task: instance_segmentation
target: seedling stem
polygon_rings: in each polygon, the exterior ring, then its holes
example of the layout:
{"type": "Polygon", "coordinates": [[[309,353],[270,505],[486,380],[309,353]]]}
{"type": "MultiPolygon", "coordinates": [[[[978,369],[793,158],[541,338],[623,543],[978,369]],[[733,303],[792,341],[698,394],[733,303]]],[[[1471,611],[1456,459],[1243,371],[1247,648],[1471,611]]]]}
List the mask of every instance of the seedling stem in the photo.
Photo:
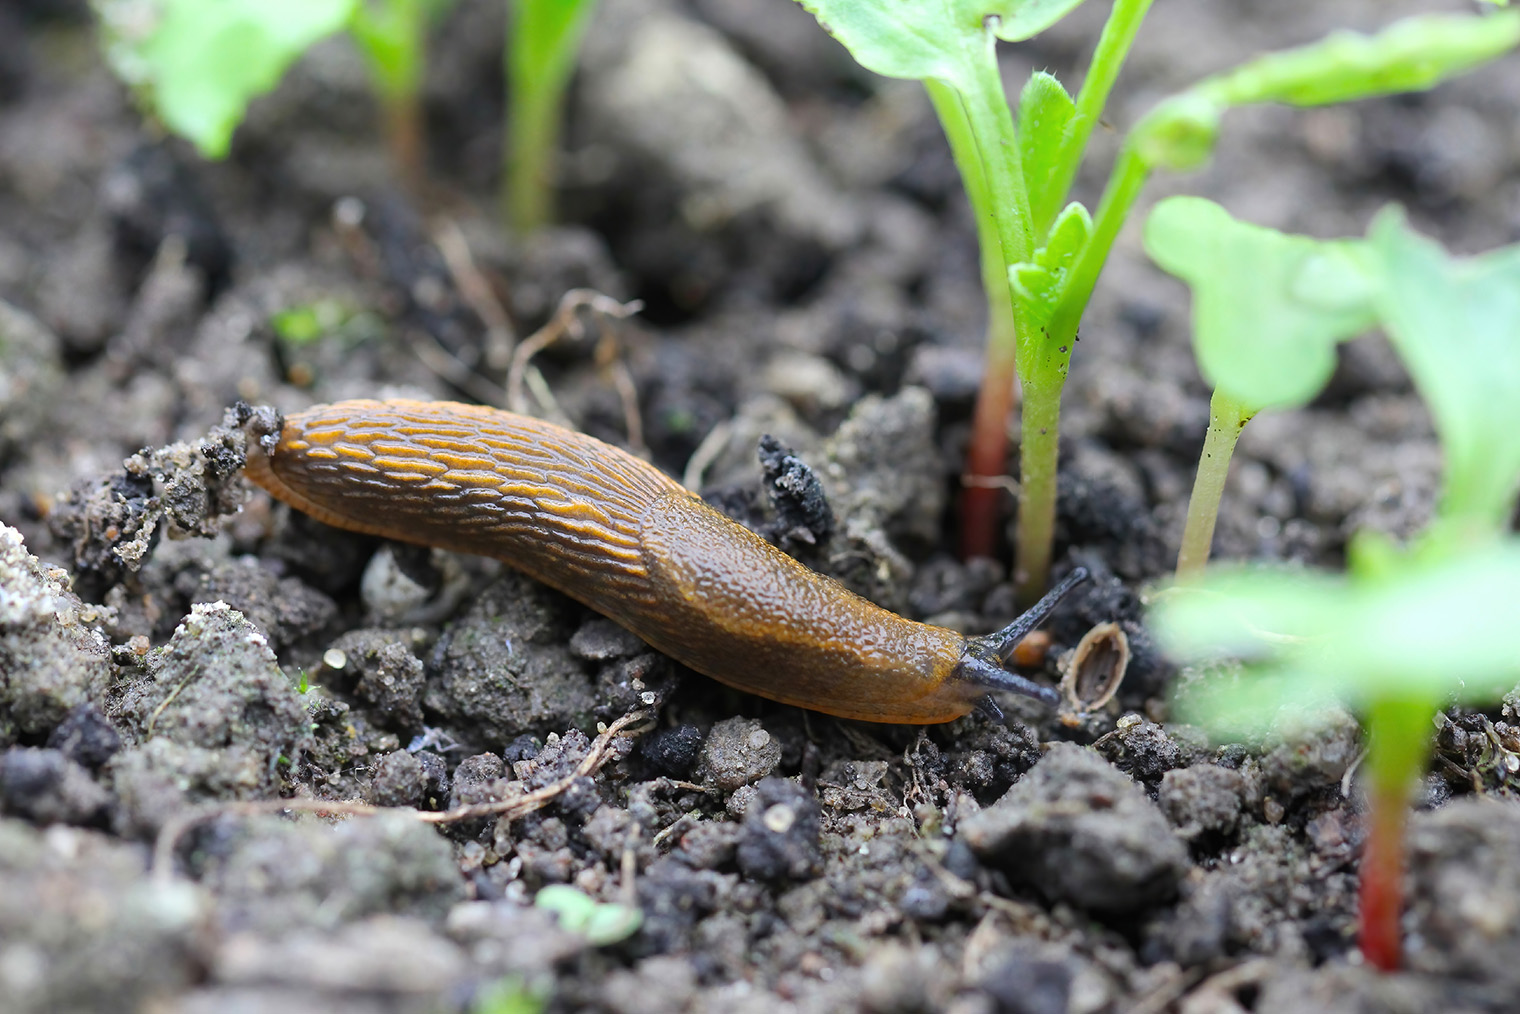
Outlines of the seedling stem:
{"type": "Polygon", "coordinates": [[[1014,583],[1021,603],[1038,599],[1046,584],[1051,558],[1055,517],[1061,384],[1065,374],[1064,366],[1052,384],[1046,370],[1037,368],[1021,378],[1023,397],[1021,418],[1019,511],[1016,535],[1014,583]]]}
{"type": "Polygon", "coordinates": [[[1046,188],[1056,199],[1037,203],[1050,209],[1050,220],[1035,222],[1038,234],[1044,234],[1069,193],[1083,158],[1092,131],[1100,121],[1109,95],[1152,0],[1116,0],[1098,42],[1091,65],[1076,98],[1076,112],[1065,144],[1046,188]]]}
{"type": "MultiPolygon", "coordinates": [[[[1017,312],[1008,269],[1028,259],[1064,203],[1096,123],[1151,0],[1118,0],[1112,9],[1076,103],[1076,112],[1058,157],[1032,198],[989,38],[989,59],[983,63],[978,97],[986,116],[980,121],[956,123],[931,80],[929,86],[976,214],[989,312],[987,364],[976,408],[966,470],[973,480],[999,476],[1005,469],[1008,419],[1014,402],[1013,383],[1018,381],[1022,395],[1019,502],[1016,542],[1016,584],[1023,604],[1038,600],[1048,580],[1055,517],[1059,406],[1077,326],[1110,247],[1147,173],[1137,159],[1120,160],[1100,213],[1100,230],[1079,262],[1081,284],[1072,284],[1056,325],[1039,331],[1017,312]],[[967,153],[979,139],[996,138],[979,161],[990,179],[981,181],[967,153]],[[1041,221],[1031,220],[1031,205],[1046,209],[1041,221]],[[1000,188],[996,175],[1008,179],[1000,188]]],[[[992,555],[995,549],[1000,491],[994,484],[972,482],[964,491],[962,505],[962,556],[992,555]]]]}
{"type": "Polygon", "coordinates": [[[427,27],[439,0],[365,0],[356,6],[350,29],[367,64],[381,105],[388,147],[401,178],[413,194],[420,194],[426,176],[421,96],[426,58],[427,27]]]}
{"type": "Polygon", "coordinates": [[[565,90],[572,73],[579,44],[595,4],[593,0],[514,0],[505,55],[505,78],[508,84],[508,122],[505,134],[504,171],[501,196],[503,213],[512,227],[522,234],[544,227],[552,218],[554,166],[558,151],[565,90]]]}
{"type": "MultiPolygon", "coordinates": [[[[1005,131],[1006,137],[990,153],[980,144],[962,93],[934,79],[926,79],[925,84],[948,140],[965,186],[977,225],[982,279],[988,308],[987,359],[973,421],[966,473],[976,478],[1001,476],[1006,469],[1007,421],[1012,410],[1018,348],[1020,344],[1019,325],[1008,269],[1022,257],[1010,260],[1009,243],[1027,248],[1028,203],[1019,178],[1014,177],[1007,162],[994,156],[1003,151],[1012,151],[1013,172],[1019,172],[1017,146],[1012,144],[1013,124],[998,81],[996,101],[1004,116],[982,115],[982,124],[1005,131]],[[1000,203],[997,194],[1011,190],[1024,198],[1021,206],[1000,203]],[[1023,237],[1010,220],[1022,213],[1023,237]]],[[[964,492],[962,510],[962,554],[967,557],[994,555],[1000,488],[969,483],[964,492]]]]}
{"type": "Polygon", "coordinates": [[[559,140],[560,95],[547,88],[540,89],[522,82],[514,83],[512,109],[509,119],[508,148],[505,154],[506,188],[503,198],[508,220],[516,231],[527,233],[542,228],[552,216],[551,183],[554,159],[559,140]]]}
{"type": "Polygon", "coordinates": [[[1020,381],[1023,395],[1020,459],[1021,464],[1016,583],[1021,603],[1037,599],[1047,583],[1055,520],[1060,400],[1082,316],[1117,235],[1149,175],[1149,168],[1129,144],[1124,147],[1112,171],[1093,225],[1093,234],[1072,269],[1065,293],[1044,331],[1020,342],[1018,359],[1021,365],[1020,381]]]}
{"type": "Polygon", "coordinates": [[[1217,514],[1234,449],[1244,425],[1256,414],[1217,388],[1211,397],[1209,425],[1189,501],[1185,527],[1178,559],[1176,575],[1179,581],[1200,576],[1210,555],[1217,514]]]}
{"type": "Polygon", "coordinates": [[[1361,864],[1359,894],[1359,944],[1366,961],[1382,971],[1394,971],[1400,966],[1404,868],[1403,837],[1411,791],[1425,765],[1435,708],[1428,699],[1391,697],[1373,700],[1367,713],[1370,732],[1368,767],[1370,781],[1368,830],[1361,864]]]}

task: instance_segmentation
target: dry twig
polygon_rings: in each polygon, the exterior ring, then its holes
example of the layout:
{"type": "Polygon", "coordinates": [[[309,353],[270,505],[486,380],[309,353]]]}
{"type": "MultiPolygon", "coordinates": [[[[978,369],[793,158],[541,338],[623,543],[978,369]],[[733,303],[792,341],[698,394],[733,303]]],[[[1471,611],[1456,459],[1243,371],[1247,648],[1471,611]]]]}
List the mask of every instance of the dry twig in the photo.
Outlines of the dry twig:
{"type": "Polygon", "coordinates": [[[346,816],[371,816],[389,813],[406,815],[424,823],[443,824],[468,819],[493,816],[512,820],[538,810],[565,792],[577,779],[594,775],[609,760],[615,740],[622,736],[638,736],[651,726],[628,730],[630,726],[649,717],[646,711],[628,713],[602,729],[586,755],[572,773],[537,790],[508,799],[472,804],[440,812],[422,811],[407,807],[381,807],[366,803],[309,799],[278,799],[214,804],[192,810],[168,822],[160,831],[155,843],[151,867],[153,876],[160,881],[172,879],[174,851],[180,839],[194,826],[221,816],[251,816],[297,811],[346,816]]]}

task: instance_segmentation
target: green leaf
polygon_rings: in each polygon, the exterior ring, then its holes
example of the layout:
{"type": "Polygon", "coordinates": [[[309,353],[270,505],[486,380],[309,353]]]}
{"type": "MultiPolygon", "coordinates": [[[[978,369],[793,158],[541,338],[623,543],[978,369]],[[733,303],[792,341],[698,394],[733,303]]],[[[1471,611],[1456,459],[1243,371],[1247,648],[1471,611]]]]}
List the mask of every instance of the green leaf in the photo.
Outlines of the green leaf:
{"type": "Polygon", "coordinates": [[[1042,328],[1047,324],[1059,304],[1072,268],[1088,242],[1092,231],[1092,220],[1086,208],[1078,202],[1071,202],[1052,225],[1047,244],[1035,251],[1033,262],[1016,263],[1010,270],[1010,278],[1018,301],[1020,313],[1027,314],[1033,328],[1042,328]]]}
{"type": "Polygon", "coordinates": [[[1482,16],[1433,14],[1403,19],[1374,35],[1338,31],[1313,44],[1258,58],[1195,86],[1229,105],[1270,102],[1315,106],[1401,92],[1424,90],[1493,59],[1520,44],[1520,11],[1482,16]]]}
{"type": "Polygon", "coordinates": [[[1264,738],[1293,738],[1324,724],[1329,716],[1343,712],[1343,702],[1316,672],[1297,670],[1286,664],[1276,662],[1257,665],[1245,665],[1229,673],[1214,673],[1197,683],[1184,686],[1175,693],[1174,712],[1178,720],[1206,728],[1215,736],[1234,741],[1264,738]]]}
{"type": "Polygon", "coordinates": [[[354,316],[355,310],[339,300],[328,298],[323,298],[270,313],[269,323],[281,340],[290,345],[301,345],[310,344],[337,332],[354,316]]]}
{"type": "Polygon", "coordinates": [[[641,909],[626,905],[598,902],[583,892],[567,885],[552,885],[541,889],[535,897],[534,905],[555,913],[566,930],[580,934],[593,946],[602,946],[622,941],[637,932],[643,922],[641,909]]]}
{"type": "Polygon", "coordinates": [[[1227,105],[1199,91],[1189,90],[1165,100],[1143,118],[1134,128],[1129,142],[1138,156],[1148,168],[1186,171],[1199,167],[1211,157],[1227,105]]]}
{"type": "Polygon", "coordinates": [[[1334,628],[1338,607],[1347,594],[1347,580],[1326,573],[1275,568],[1249,568],[1225,565],[1213,568],[1203,580],[1186,583],[1162,593],[1149,620],[1167,648],[1182,659],[1197,659],[1219,654],[1254,660],[1273,655],[1284,639],[1320,639],[1334,628]]]}
{"type": "Polygon", "coordinates": [[[1365,331],[1375,323],[1372,301],[1375,287],[1364,266],[1360,241],[1318,241],[1236,221],[1223,208],[1202,198],[1173,197],[1158,204],[1147,222],[1144,241],[1148,253],[1161,267],[1187,281],[1194,290],[1194,347],[1204,379],[1250,410],[1306,403],[1322,389],[1335,367],[1335,344],[1365,331]]]}
{"type": "Polygon", "coordinates": [[[1056,78],[1040,70],[1032,75],[1021,92],[1016,123],[1021,155],[1021,163],[1030,195],[1031,215],[1036,237],[1045,237],[1056,213],[1056,203],[1064,196],[1056,191],[1062,182],[1059,172],[1064,146],[1072,134],[1076,109],[1075,102],[1056,78]]]}
{"type": "Polygon", "coordinates": [[[293,61],[316,41],[341,29],[353,15],[355,0],[96,0],[106,34],[106,53],[116,72],[139,91],[170,130],[190,140],[208,158],[225,157],[232,135],[252,99],[273,89],[293,61]]]}
{"type": "Polygon", "coordinates": [[[1328,696],[1359,710],[1386,698],[1438,703],[1450,696],[1472,704],[1495,700],[1520,679],[1520,656],[1512,635],[1520,604],[1520,540],[1508,539],[1471,546],[1459,554],[1432,561],[1408,553],[1397,568],[1373,580],[1258,569],[1221,570],[1164,594],[1150,613],[1150,624],[1165,648],[1183,661],[1235,656],[1248,659],[1244,675],[1203,689],[1182,703],[1191,716],[1221,730],[1262,729],[1273,722],[1280,708],[1320,707],[1328,696]]]}
{"type": "Polygon", "coordinates": [[[1390,337],[1431,412],[1445,455],[1445,479],[1441,510],[1444,515],[1472,520],[1492,531],[1508,527],[1520,481],[1520,244],[1466,260],[1450,258],[1439,245],[1409,230],[1401,213],[1389,211],[1380,216],[1371,227],[1369,245],[1378,257],[1385,282],[1376,300],[1390,337]]]}
{"type": "Polygon", "coordinates": [[[520,975],[509,975],[482,987],[478,993],[471,1007],[471,1014],[541,1014],[547,1004],[548,990],[527,982],[520,975]]]}
{"type": "Polygon", "coordinates": [[[514,82],[532,88],[559,87],[568,78],[583,33],[597,0],[513,0],[514,18],[512,29],[512,71],[514,82]]]}
{"type": "Polygon", "coordinates": [[[446,10],[454,0],[359,0],[349,27],[381,92],[394,98],[413,95],[420,89],[424,70],[426,37],[429,22],[446,10]]]}
{"type": "Polygon", "coordinates": [[[1520,11],[1486,16],[1432,15],[1402,19],[1374,36],[1340,31],[1307,46],[1263,55],[1227,72],[1206,79],[1161,103],[1137,124],[1130,135],[1132,148],[1148,167],[1182,171],[1198,167],[1211,156],[1223,114],[1233,106],[1271,102],[1313,106],[1428,88],[1491,60],[1520,44],[1520,11]]]}
{"type": "Polygon", "coordinates": [[[834,0],[798,0],[830,34],[840,41],[862,66],[883,76],[913,79],[935,78],[964,88],[968,83],[968,65],[982,53],[990,36],[1010,42],[1025,40],[1048,28],[1080,4],[1082,0],[834,0]]]}

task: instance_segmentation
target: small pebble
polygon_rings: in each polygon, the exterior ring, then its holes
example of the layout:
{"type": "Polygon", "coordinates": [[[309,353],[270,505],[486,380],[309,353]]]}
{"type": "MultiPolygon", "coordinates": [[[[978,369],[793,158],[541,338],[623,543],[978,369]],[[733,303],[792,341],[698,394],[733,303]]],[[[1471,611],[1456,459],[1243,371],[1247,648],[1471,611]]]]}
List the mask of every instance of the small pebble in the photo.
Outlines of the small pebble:
{"type": "Polygon", "coordinates": [[[799,879],[813,875],[819,863],[820,810],[815,795],[793,781],[779,778],[767,778],[755,786],[755,794],[746,812],[737,853],[739,867],[746,876],[761,880],[799,879]]]}
{"type": "Polygon", "coordinates": [[[731,792],[743,785],[756,783],[771,774],[781,761],[781,743],[768,732],[758,720],[737,717],[716,723],[702,746],[698,767],[698,776],[705,783],[714,785],[725,792],[731,792]]]}

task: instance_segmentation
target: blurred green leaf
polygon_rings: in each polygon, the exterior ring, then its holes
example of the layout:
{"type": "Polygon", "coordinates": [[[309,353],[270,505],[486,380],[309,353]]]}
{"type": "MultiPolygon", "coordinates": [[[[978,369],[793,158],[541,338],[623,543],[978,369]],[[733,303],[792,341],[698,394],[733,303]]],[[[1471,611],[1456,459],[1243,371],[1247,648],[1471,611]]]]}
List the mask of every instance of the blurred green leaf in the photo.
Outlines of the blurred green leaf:
{"type": "Polygon", "coordinates": [[[471,1007],[472,1014],[541,1014],[547,1004],[547,990],[536,988],[526,982],[521,976],[510,975],[484,986],[478,993],[471,1007]]]}
{"type": "Polygon", "coordinates": [[[225,157],[232,135],[252,99],[273,89],[291,63],[315,42],[343,28],[354,14],[355,0],[95,0],[106,36],[106,54],[116,72],[142,95],[169,129],[193,142],[206,158],[225,157]]]}
{"type": "Polygon", "coordinates": [[[602,946],[622,941],[636,933],[642,924],[642,911],[638,908],[619,904],[598,902],[583,892],[567,885],[551,885],[540,890],[535,897],[534,906],[554,912],[565,929],[583,935],[593,946],[602,946]]]}
{"type": "Polygon", "coordinates": [[[969,87],[969,67],[984,51],[990,37],[1011,41],[1025,40],[1045,30],[1080,4],[1080,0],[858,0],[798,0],[831,35],[841,42],[864,68],[887,77],[942,80],[958,87],[969,87]]]}
{"type": "Polygon", "coordinates": [[[1147,222],[1144,241],[1148,253],[1161,267],[1187,281],[1194,291],[1194,347],[1204,379],[1250,410],[1306,403],[1322,389],[1335,367],[1335,344],[1364,332],[1375,323],[1372,299],[1376,285],[1364,267],[1361,241],[1320,241],[1239,222],[1214,202],[1194,197],[1172,197],[1158,204],[1147,222]]]}
{"type": "Polygon", "coordinates": [[[349,27],[382,93],[395,97],[414,94],[420,89],[425,61],[424,56],[428,25],[452,4],[454,0],[360,0],[356,7],[349,27]]]}
{"type": "Polygon", "coordinates": [[[1396,569],[1371,579],[1253,568],[1217,570],[1198,582],[1167,590],[1153,608],[1149,619],[1164,647],[1182,662],[1230,657],[1245,658],[1246,673],[1239,680],[1204,685],[1179,703],[1187,716],[1223,732],[1265,729],[1278,720],[1280,709],[1311,710],[1331,698],[1362,711],[1379,699],[1442,701],[1449,696],[1475,703],[1494,700],[1520,680],[1520,654],[1512,634],[1520,614],[1520,539],[1476,544],[1457,555],[1431,561],[1412,553],[1402,557],[1396,569]]]}
{"type": "Polygon", "coordinates": [[[596,0],[513,0],[512,51],[512,75],[519,86],[557,89],[571,72],[581,36],[596,4],[596,0]]]}
{"type": "Polygon", "coordinates": [[[1147,166],[1181,172],[1200,166],[1211,156],[1223,114],[1233,106],[1272,102],[1313,106],[1426,89],[1498,57],[1520,43],[1520,11],[1487,16],[1431,15],[1402,19],[1373,36],[1341,31],[1306,46],[1263,55],[1227,72],[1207,78],[1157,106],[1138,123],[1130,135],[1132,148],[1147,166]]]}
{"type": "Polygon", "coordinates": [[[1185,171],[1200,167],[1211,157],[1226,105],[1200,92],[1189,90],[1165,100],[1138,122],[1131,134],[1129,143],[1142,162],[1149,168],[1185,171]]]}
{"type": "Polygon", "coordinates": [[[270,313],[269,323],[281,340],[290,345],[307,345],[336,334],[345,328],[356,315],[357,310],[336,299],[323,298],[270,313]]]}
{"type": "Polygon", "coordinates": [[[1439,245],[1412,232],[1396,210],[1382,214],[1371,228],[1369,245],[1377,256],[1385,279],[1377,304],[1391,339],[1432,414],[1446,459],[1442,515],[1473,520],[1491,530],[1504,528],[1513,513],[1520,476],[1520,245],[1507,247],[1473,259],[1451,259],[1439,245]]]}
{"type": "Polygon", "coordinates": [[[1379,95],[1424,90],[1498,57],[1520,43],[1520,11],[1486,16],[1432,14],[1403,19],[1373,35],[1339,31],[1307,46],[1265,55],[1194,87],[1232,106],[1254,103],[1279,102],[1300,106],[1312,106],[1351,101],[1379,95]]]}

